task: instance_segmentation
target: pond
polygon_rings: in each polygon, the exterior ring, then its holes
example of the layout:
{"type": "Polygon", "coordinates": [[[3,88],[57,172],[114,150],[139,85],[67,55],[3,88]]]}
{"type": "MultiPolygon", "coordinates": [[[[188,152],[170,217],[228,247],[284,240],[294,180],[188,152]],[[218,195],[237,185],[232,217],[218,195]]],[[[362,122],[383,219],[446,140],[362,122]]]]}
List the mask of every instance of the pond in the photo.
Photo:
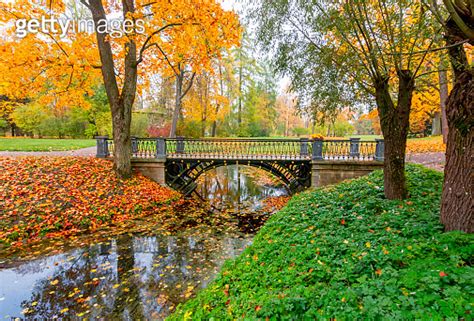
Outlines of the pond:
{"type": "Polygon", "coordinates": [[[0,319],[20,318],[27,319],[70,319],[107,317],[113,319],[121,318],[126,320],[149,319],[163,319],[175,309],[176,305],[190,298],[211,281],[225,261],[238,255],[252,242],[253,234],[275,209],[269,199],[285,199],[286,191],[271,177],[258,170],[245,167],[227,166],[210,171],[201,177],[196,192],[204,201],[202,206],[209,206],[209,211],[213,215],[224,213],[233,217],[238,228],[231,233],[213,232],[211,227],[205,232],[171,235],[127,234],[107,240],[27,262],[17,262],[0,269],[0,319]]]}

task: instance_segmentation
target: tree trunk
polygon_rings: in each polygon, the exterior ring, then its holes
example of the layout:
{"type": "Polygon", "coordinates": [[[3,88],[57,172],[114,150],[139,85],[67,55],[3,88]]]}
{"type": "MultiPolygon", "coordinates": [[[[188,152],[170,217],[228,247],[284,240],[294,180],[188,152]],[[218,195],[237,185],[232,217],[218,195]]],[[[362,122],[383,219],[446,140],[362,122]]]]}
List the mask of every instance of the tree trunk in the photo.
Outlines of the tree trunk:
{"type": "MultiPolygon", "coordinates": [[[[131,177],[132,173],[131,164],[131,145],[130,130],[132,106],[135,99],[137,82],[137,62],[136,58],[137,54],[136,44],[132,37],[125,45],[126,49],[126,54],[124,60],[124,79],[121,94],[119,90],[115,73],[115,65],[111,45],[106,33],[98,32],[99,27],[107,23],[107,17],[101,0],[89,0],[89,6],[96,28],[96,34],[98,47],[102,66],[101,69],[103,80],[111,110],[112,117],[114,148],[114,169],[118,177],[125,179],[131,177]]],[[[123,0],[123,15],[133,14],[135,9],[133,0],[123,0]]]]}
{"type": "Polygon", "coordinates": [[[474,132],[472,129],[474,121],[474,77],[472,72],[466,71],[459,76],[447,102],[447,116],[449,127],[448,137],[446,151],[446,164],[444,174],[444,181],[441,208],[441,221],[445,226],[446,230],[461,230],[470,233],[474,232],[474,201],[473,197],[474,153],[474,132]]]}
{"type": "Polygon", "coordinates": [[[131,153],[132,155],[130,131],[131,119],[131,113],[132,107],[123,105],[123,102],[119,102],[122,106],[113,106],[112,110],[116,110],[112,114],[114,149],[114,164],[113,168],[120,178],[129,178],[131,175],[131,153]]]}
{"type": "Polygon", "coordinates": [[[453,21],[448,20],[446,24],[447,28],[446,43],[450,47],[448,51],[455,78],[455,84],[449,96],[446,106],[446,112],[448,127],[448,133],[446,151],[446,160],[440,218],[447,231],[454,230],[460,230],[470,233],[474,232],[474,201],[472,195],[473,189],[472,185],[474,164],[473,160],[474,152],[473,138],[474,134],[472,128],[474,124],[474,70],[469,65],[463,45],[454,46],[463,36],[453,21]]]}
{"type": "MultiPolygon", "coordinates": [[[[219,70],[220,90],[220,96],[224,97],[225,94],[224,89],[224,82],[222,69],[222,65],[220,62],[219,66],[219,70]]],[[[211,135],[212,137],[216,137],[217,131],[217,116],[220,108],[220,104],[216,104],[216,111],[215,109],[216,115],[216,119],[214,119],[212,126],[211,135]]]]}
{"type": "Polygon", "coordinates": [[[182,91],[184,75],[182,71],[181,70],[180,74],[176,75],[176,79],[175,108],[173,113],[172,124],[170,132],[170,137],[175,139],[176,135],[177,125],[181,108],[181,103],[182,91]]]}
{"type": "Polygon", "coordinates": [[[440,97],[441,120],[441,129],[443,137],[443,143],[445,144],[447,143],[448,129],[447,119],[446,112],[446,101],[448,97],[448,81],[446,71],[444,70],[444,66],[440,63],[439,70],[440,68],[439,75],[440,97]]]}
{"type": "Polygon", "coordinates": [[[441,113],[439,112],[435,112],[433,116],[432,121],[431,135],[434,136],[440,135],[442,133],[441,126],[441,113]]]}
{"type": "Polygon", "coordinates": [[[242,91],[243,83],[242,85],[243,79],[243,75],[242,56],[242,48],[240,48],[239,55],[239,90],[238,109],[238,125],[239,129],[240,129],[242,121],[242,91]]]}
{"type": "Polygon", "coordinates": [[[376,79],[375,83],[377,107],[380,117],[380,123],[384,139],[385,148],[384,151],[384,191],[386,199],[405,199],[408,195],[405,173],[405,161],[406,143],[409,126],[409,117],[414,87],[414,82],[410,71],[404,70],[398,72],[399,83],[398,98],[398,103],[396,107],[390,95],[388,77],[384,78],[376,79]]]}

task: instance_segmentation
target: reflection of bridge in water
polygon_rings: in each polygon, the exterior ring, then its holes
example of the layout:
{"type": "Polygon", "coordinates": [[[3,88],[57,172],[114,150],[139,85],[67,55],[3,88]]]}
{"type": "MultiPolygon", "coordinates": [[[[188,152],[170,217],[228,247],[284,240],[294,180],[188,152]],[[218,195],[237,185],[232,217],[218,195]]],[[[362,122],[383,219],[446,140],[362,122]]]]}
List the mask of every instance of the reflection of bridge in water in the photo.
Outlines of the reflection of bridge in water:
{"type": "MultiPolygon", "coordinates": [[[[207,170],[221,166],[237,164],[257,167],[265,170],[278,177],[292,193],[311,186],[321,186],[364,175],[372,171],[383,167],[383,159],[384,147],[383,140],[363,141],[357,138],[346,140],[274,139],[222,139],[216,138],[208,139],[162,138],[132,138],[132,165],[145,175],[162,184],[167,184],[171,187],[185,194],[191,193],[197,186],[196,179],[207,170]]],[[[97,137],[97,157],[106,158],[113,156],[114,148],[113,140],[103,137],[97,137]]]]}

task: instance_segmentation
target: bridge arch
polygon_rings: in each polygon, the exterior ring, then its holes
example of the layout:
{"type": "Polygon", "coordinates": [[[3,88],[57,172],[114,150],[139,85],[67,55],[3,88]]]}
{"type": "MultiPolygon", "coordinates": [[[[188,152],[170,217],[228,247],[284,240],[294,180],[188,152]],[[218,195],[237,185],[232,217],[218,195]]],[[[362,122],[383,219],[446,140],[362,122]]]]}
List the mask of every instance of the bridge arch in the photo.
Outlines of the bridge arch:
{"type": "Polygon", "coordinates": [[[187,160],[166,160],[165,169],[166,184],[186,195],[192,193],[197,186],[196,181],[201,175],[210,170],[216,168],[229,165],[241,165],[259,168],[277,177],[283,184],[290,194],[311,186],[311,163],[308,161],[276,161],[254,160],[187,160]]]}

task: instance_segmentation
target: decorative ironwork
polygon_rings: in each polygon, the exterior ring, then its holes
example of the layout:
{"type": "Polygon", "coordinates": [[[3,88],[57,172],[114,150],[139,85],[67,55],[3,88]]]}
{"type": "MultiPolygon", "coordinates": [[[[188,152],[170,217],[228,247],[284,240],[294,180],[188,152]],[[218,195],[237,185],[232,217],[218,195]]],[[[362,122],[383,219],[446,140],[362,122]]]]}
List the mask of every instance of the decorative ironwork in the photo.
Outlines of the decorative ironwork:
{"type": "MultiPolygon", "coordinates": [[[[365,161],[383,161],[384,145],[383,140],[365,141],[355,138],[344,140],[275,139],[252,139],[248,138],[226,139],[212,138],[208,139],[162,138],[134,138],[132,140],[132,157],[140,159],[161,159],[166,160],[166,182],[172,187],[186,194],[192,192],[196,186],[195,180],[203,173],[209,169],[225,165],[238,164],[259,167],[279,177],[288,189],[292,192],[310,186],[311,176],[311,161],[344,161],[348,160],[365,161]]],[[[114,155],[114,141],[105,136],[97,137],[97,157],[105,158],[114,155]]]]}
{"type": "Polygon", "coordinates": [[[249,160],[245,161],[233,160],[199,160],[193,159],[171,160],[166,160],[166,181],[168,185],[186,195],[191,193],[197,186],[196,181],[199,176],[208,170],[222,166],[231,165],[242,165],[256,167],[264,170],[274,175],[279,178],[290,193],[294,193],[310,186],[311,182],[311,164],[309,160],[297,161],[285,161],[249,160]]]}
{"type": "MultiPolygon", "coordinates": [[[[137,158],[197,159],[232,159],[279,160],[372,160],[383,161],[383,140],[365,141],[355,138],[348,140],[318,140],[296,139],[194,139],[174,138],[170,139],[160,138],[132,138],[132,157],[137,158]]],[[[97,137],[97,157],[107,157],[113,154],[113,141],[105,137],[97,137]]]]}

